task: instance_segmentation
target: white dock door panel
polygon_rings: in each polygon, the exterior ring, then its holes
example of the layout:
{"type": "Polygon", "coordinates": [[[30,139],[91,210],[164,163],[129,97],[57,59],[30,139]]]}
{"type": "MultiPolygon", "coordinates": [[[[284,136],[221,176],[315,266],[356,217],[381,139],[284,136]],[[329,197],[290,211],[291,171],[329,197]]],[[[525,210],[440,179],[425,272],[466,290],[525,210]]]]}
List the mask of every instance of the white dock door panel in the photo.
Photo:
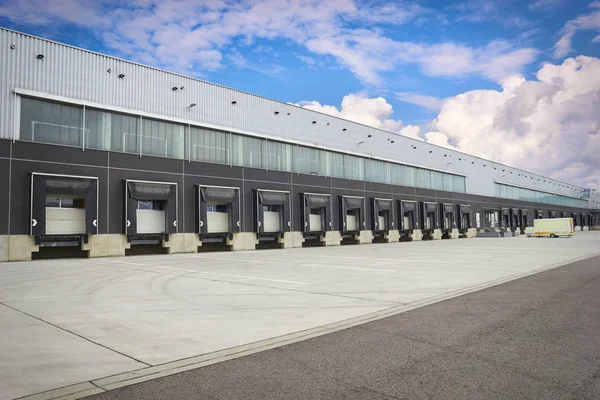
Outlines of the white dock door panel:
{"type": "Polygon", "coordinates": [[[403,219],[404,226],[403,224],[404,229],[411,229],[412,227],[410,225],[410,218],[409,216],[404,216],[403,219]]]}
{"type": "Polygon", "coordinates": [[[382,230],[386,228],[386,217],[382,215],[379,215],[378,218],[378,229],[382,230]]]}
{"type": "Polygon", "coordinates": [[[310,227],[310,231],[321,231],[322,229],[322,222],[321,215],[317,214],[310,214],[310,221],[309,219],[310,227]]]}
{"type": "Polygon", "coordinates": [[[229,212],[223,212],[207,211],[207,233],[225,233],[229,232],[229,212]]]}
{"type": "Polygon", "coordinates": [[[81,208],[64,208],[46,207],[46,235],[69,234],[81,234],[85,233],[85,209],[81,208]]]}
{"type": "Polygon", "coordinates": [[[346,230],[349,231],[354,231],[358,230],[357,219],[355,215],[351,214],[347,214],[346,223],[347,223],[346,230]]]}
{"type": "Polygon", "coordinates": [[[165,231],[165,211],[161,210],[136,210],[137,228],[137,234],[148,234],[161,233],[165,231]]]}
{"type": "MultiPolygon", "coordinates": [[[[264,232],[268,233],[277,232],[281,231],[280,222],[280,213],[276,211],[263,211],[264,222],[263,220],[264,226],[264,232]]],[[[312,225],[312,220],[311,223],[312,225]]]]}

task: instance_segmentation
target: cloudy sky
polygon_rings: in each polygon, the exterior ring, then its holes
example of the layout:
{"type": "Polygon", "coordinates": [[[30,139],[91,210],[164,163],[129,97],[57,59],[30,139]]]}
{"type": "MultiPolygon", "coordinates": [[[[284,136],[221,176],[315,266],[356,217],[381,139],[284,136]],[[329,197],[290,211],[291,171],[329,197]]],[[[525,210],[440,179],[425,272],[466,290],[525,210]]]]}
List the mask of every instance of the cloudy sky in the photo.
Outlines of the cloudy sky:
{"type": "Polygon", "coordinates": [[[420,1],[306,0],[133,0],[126,3],[118,0],[0,0],[0,25],[6,27],[188,75],[331,114],[540,173],[583,186],[600,189],[600,0],[424,0],[420,1]]]}

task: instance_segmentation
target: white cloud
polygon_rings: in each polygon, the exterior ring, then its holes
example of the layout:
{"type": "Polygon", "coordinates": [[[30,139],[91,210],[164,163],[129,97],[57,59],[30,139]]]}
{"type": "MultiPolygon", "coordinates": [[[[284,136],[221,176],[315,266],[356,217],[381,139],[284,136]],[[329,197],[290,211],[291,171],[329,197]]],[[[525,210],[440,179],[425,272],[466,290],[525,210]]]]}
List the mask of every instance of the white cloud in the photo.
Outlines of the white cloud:
{"type": "Polygon", "coordinates": [[[402,128],[399,132],[399,134],[414,139],[423,141],[423,140],[420,135],[420,128],[419,126],[411,125],[406,125],[408,126],[402,128]]]}
{"type": "Polygon", "coordinates": [[[535,58],[537,52],[530,48],[517,49],[503,41],[495,41],[476,47],[447,42],[430,44],[393,40],[383,35],[380,25],[415,23],[430,15],[430,11],[410,2],[383,3],[354,0],[323,1],[319,0],[293,1],[285,0],[219,1],[190,2],[183,0],[138,0],[121,5],[113,0],[6,0],[0,11],[0,15],[16,22],[43,25],[70,23],[93,30],[103,40],[105,45],[124,57],[185,73],[223,68],[224,60],[236,61],[235,57],[224,57],[234,46],[240,49],[240,43],[250,45],[258,39],[269,40],[279,39],[291,41],[317,55],[331,57],[366,84],[375,85],[382,84],[382,75],[407,64],[415,64],[428,76],[452,77],[476,74],[494,80],[502,79],[504,75],[518,72],[535,58]]]}
{"type": "Polygon", "coordinates": [[[502,90],[474,90],[445,100],[439,114],[431,125],[435,133],[425,135],[428,141],[440,145],[452,144],[461,151],[541,173],[566,181],[600,189],[600,157],[600,105],[600,59],[582,56],[568,59],[559,65],[546,64],[536,74],[537,80],[526,80],[519,76],[513,76],[504,80],[502,90]]]}
{"type": "Polygon", "coordinates": [[[542,10],[542,11],[554,9],[565,4],[567,0],[536,0],[528,6],[529,9],[533,11],[538,11],[542,10]]]}
{"type": "MultiPolygon", "coordinates": [[[[557,58],[561,58],[567,56],[572,50],[572,39],[578,31],[585,30],[592,30],[600,32],[600,1],[594,1],[588,6],[591,8],[596,9],[588,14],[579,16],[576,18],[567,22],[561,30],[561,36],[554,47],[554,56],[557,58]]],[[[600,35],[599,35],[591,41],[595,43],[600,41],[600,35]]]]}
{"type": "Polygon", "coordinates": [[[318,102],[314,101],[305,101],[297,103],[302,107],[323,113],[342,118],[392,132],[399,132],[403,121],[390,118],[393,112],[392,106],[382,97],[370,98],[362,93],[345,95],[342,101],[340,110],[336,106],[328,105],[322,105],[318,102]]]}
{"type": "Polygon", "coordinates": [[[441,108],[443,101],[442,99],[432,96],[425,95],[416,93],[406,92],[396,92],[396,98],[404,102],[413,104],[432,110],[438,110],[441,108]]]}

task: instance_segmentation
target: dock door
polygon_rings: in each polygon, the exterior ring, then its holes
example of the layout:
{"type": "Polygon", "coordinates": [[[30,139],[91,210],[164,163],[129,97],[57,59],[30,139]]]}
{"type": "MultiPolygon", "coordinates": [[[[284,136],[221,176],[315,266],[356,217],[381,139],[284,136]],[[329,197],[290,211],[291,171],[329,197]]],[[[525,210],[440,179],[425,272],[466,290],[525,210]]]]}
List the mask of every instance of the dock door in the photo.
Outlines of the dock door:
{"type": "Polygon", "coordinates": [[[393,207],[393,199],[373,198],[371,199],[372,209],[372,228],[375,238],[382,238],[391,230],[393,230],[395,225],[393,207]]]}
{"type": "Polygon", "coordinates": [[[177,218],[177,183],[134,180],[124,179],[124,232],[127,236],[128,242],[135,244],[161,244],[163,240],[167,241],[169,234],[178,233],[177,218]]]}
{"type": "Polygon", "coordinates": [[[457,211],[459,216],[458,219],[458,225],[459,233],[463,235],[467,234],[469,229],[471,226],[471,205],[461,205],[463,204],[457,206],[457,211]]]}
{"type": "Polygon", "coordinates": [[[30,173],[30,233],[40,247],[67,247],[80,246],[82,242],[87,243],[89,235],[98,233],[98,178],[80,176],[38,173],[30,173]]]}
{"type": "Polygon", "coordinates": [[[418,205],[417,201],[401,200],[399,201],[400,215],[400,220],[401,224],[400,229],[400,234],[401,240],[411,240],[413,231],[416,229],[419,229],[419,214],[418,205]]]}
{"type": "Polygon", "coordinates": [[[422,225],[423,239],[433,240],[434,236],[434,230],[439,228],[439,208],[437,203],[433,202],[422,202],[422,225]]]}
{"type": "Polygon", "coordinates": [[[305,239],[319,239],[324,236],[326,231],[330,230],[331,224],[330,218],[331,214],[331,199],[329,194],[307,193],[302,193],[301,196],[303,208],[302,210],[303,220],[303,230],[305,239]]]}
{"type": "Polygon", "coordinates": [[[451,203],[441,203],[440,206],[440,210],[442,218],[441,217],[442,232],[443,238],[451,238],[451,234],[453,229],[457,227],[455,211],[455,204],[451,203]]]}
{"type": "Polygon", "coordinates": [[[347,239],[351,241],[357,241],[361,230],[366,230],[365,211],[365,201],[364,197],[348,196],[340,196],[340,231],[342,236],[342,240],[347,239]]]}
{"type": "Polygon", "coordinates": [[[233,239],[233,233],[240,232],[240,192],[238,187],[213,186],[200,184],[196,186],[197,210],[197,232],[199,233],[201,241],[209,243],[226,243],[227,239],[233,239]]]}
{"type": "Polygon", "coordinates": [[[290,192],[286,191],[281,191],[257,189],[255,192],[255,199],[256,209],[255,213],[256,219],[256,231],[259,240],[274,240],[283,237],[284,232],[291,232],[290,205],[290,192]]]}

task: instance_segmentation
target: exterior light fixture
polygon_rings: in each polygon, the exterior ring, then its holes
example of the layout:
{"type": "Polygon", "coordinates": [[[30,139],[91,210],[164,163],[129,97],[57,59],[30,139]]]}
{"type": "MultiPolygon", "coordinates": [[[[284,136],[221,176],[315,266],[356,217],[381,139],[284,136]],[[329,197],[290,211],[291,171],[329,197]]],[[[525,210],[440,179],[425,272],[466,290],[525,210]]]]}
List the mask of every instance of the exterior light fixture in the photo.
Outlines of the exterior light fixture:
{"type": "Polygon", "coordinates": [[[121,73],[121,74],[118,75],[119,78],[122,79],[126,76],[125,75],[121,73]]]}
{"type": "Polygon", "coordinates": [[[344,131],[344,132],[348,130],[345,128],[343,128],[342,131],[344,131]]]}
{"type": "Polygon", "coordinates": [[[111,73],[111,69],[109,69],[111,68],[107,69],[107,73],[111,73]]]}
{"type": "Polygon", "coordinates": [[[44,55],[42,54],[38,54],[37,57],[37,59],[42,60],[44,59],[44,55]]]}
{"type": "Polygon", "coordinates": [[[234,101],[231,101],[232,106],[233,105],[237,104],[237,101],[233,100],[234,101]]]}
{"type": "Polygon", "coordinates": [[[370,134],[369,133],[368,138],[371,138],[373,136],[370,134]]]}
{"type": "Polygon", "coordinates": [[[184,86],[182,86],[181,85],[180,90],[184,90],[184,86]]]}
{"type": "Polygon", "coordinates": [[[312,124],[316,124],[318,122],[313,120],[312,123],[312,124]]]}
{"type": "Polygon", "coordinates": [[[432,151],[432,150],[430,150],[429,152],[431,155],[432,151]]]}
{"type": "Polygon", "coordinates": [[[174,87],[176,86],[172,87],[172,91],[177,91],[178,89],[178,87],[174,87]]]}
{"type": "Polygon", "coordinates": [[[11,45],[10,48],[12,50],[16,49],[15,48],[15,45],[11,45]]]}
{"type": "Polygon", "coordinates": [[[189,109],[190,109],[196,106],[198,104],[194,103],[191,103],[188,108],[189,109]]]}
{"type": "Polygon", "coordinates": [[[363,141],[359,142],[358,141],[357,145],[363,144],[365,142],[363,141]]]}
{"type": "Polygon", "coordinates": [[[274,114],[277,115],[279,114],[279,111],[274,111],[274,114]]]}
{"type": "Polygon", "coordinates": [[[287,114],[289,117],[290,113],[290,112],[288,112],[287,114]]]}
{"type": "Polygon", "coordinates": [[[391,142],[392,143],[394,143],[393,139],[391,142]]]}

